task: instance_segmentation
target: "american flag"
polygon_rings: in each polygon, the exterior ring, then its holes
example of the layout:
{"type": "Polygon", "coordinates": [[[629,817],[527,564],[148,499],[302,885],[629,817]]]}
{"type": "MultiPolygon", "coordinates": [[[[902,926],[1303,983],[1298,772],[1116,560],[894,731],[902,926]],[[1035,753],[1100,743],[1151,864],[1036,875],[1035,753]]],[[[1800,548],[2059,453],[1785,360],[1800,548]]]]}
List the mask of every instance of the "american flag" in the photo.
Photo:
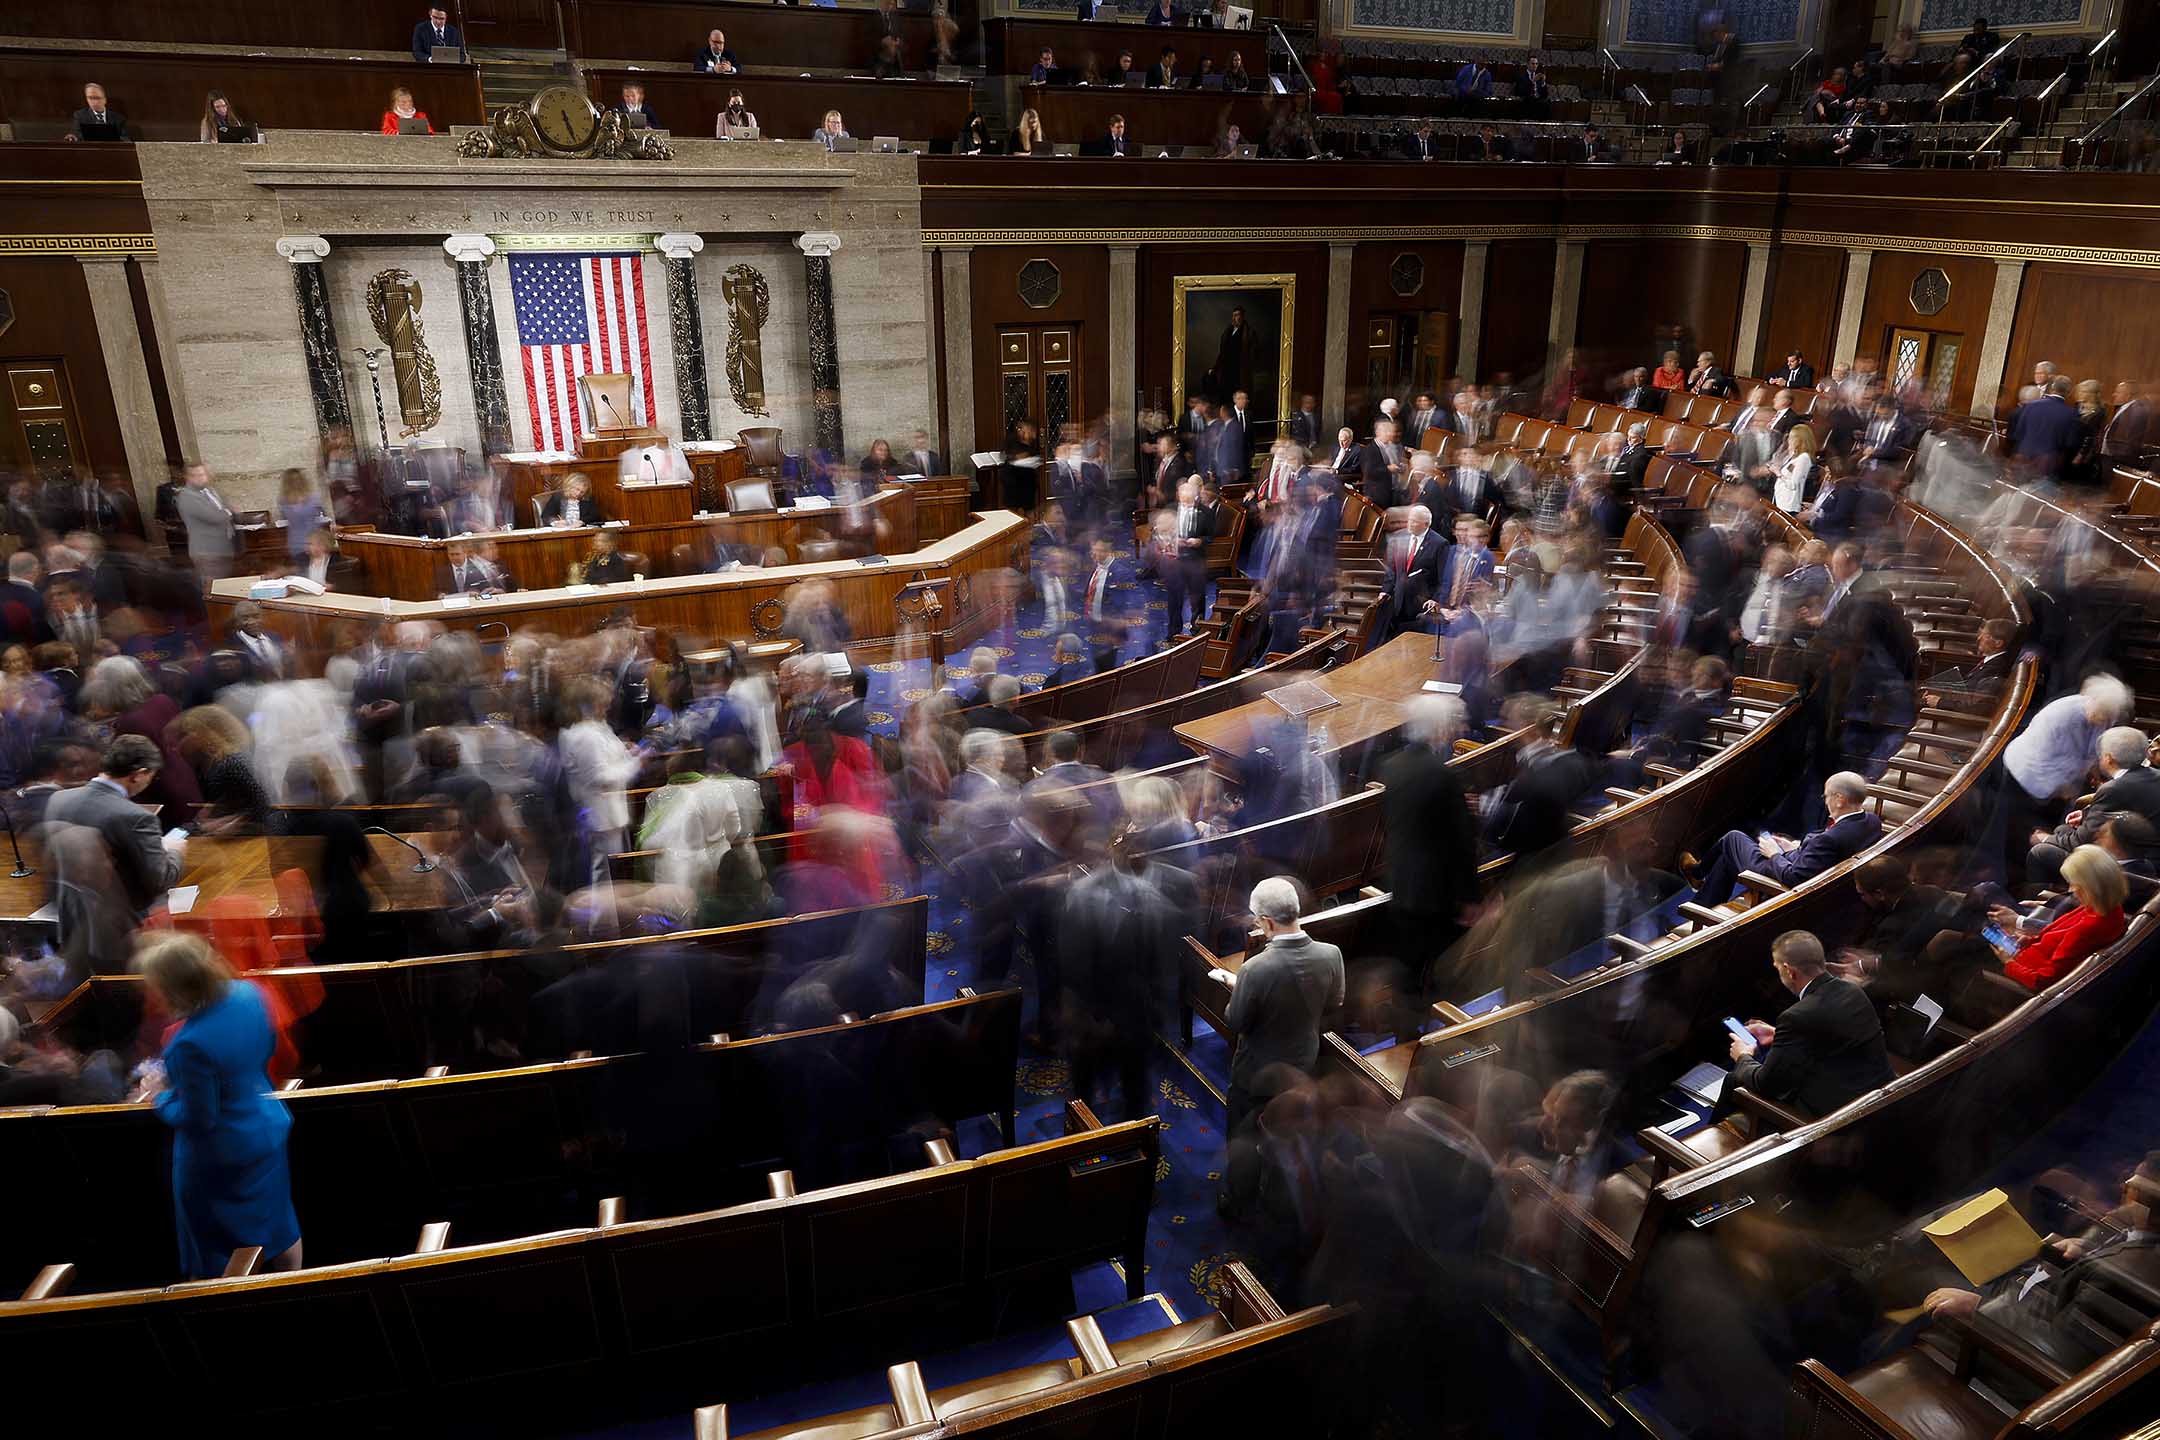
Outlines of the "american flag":
{"type": "MultiPolygon", "coordinates": [[[[631,375],[632,413],[621,424],[651,424],[655,409],[641,256],[637,254],[512,253],[509,257],[512,291],[534,447],[541,451],[575,452],[584,426],[576,377],[589,373],[631,375]]],[[[601,423],[614,424],[614,417],[602,413],[601,423]]]]}

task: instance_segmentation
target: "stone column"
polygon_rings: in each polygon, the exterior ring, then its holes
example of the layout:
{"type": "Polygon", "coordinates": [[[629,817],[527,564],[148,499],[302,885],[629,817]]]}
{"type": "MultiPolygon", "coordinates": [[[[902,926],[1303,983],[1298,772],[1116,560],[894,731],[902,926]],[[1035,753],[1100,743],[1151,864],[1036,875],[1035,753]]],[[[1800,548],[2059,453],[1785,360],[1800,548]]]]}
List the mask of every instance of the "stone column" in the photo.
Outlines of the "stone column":
{"type": "Polygon", "coordinates": [[[1556,260],[1553,292],[1548,331],[1547,370],[1551,370],[1558,365],[1564,352],[1575,344],[1585,246],[1585,242],[1561,238],[1556,244],[1556,260]]]}
{"type": "Polygon", "coordinates": [[[1996,413],[2008,360],[2009,346],[2026,264],[2023,260],[1998,261],[1986,328],[1980,351],[1970,414],[1988,419],[1996,413]]]}
{"type": "Polygon", "coordinates": [[[171,412],[181,456],[187,458],[200,455],[201,448],[188,399],[185,372],[172,339],[174,328],[162,281],[162,273],[155,257],[137,257],[138,272],[144,287],[167,399],[171,412]]]}
{"type": "MultiPolygon", "coordinates": [[[[1352,338],[1349,332],[1355,244],[1350,242],[1330,242],[1322,387],[1319,402],[1322,416],[1334,415],[1336,425],[1353,423],[1347,415],[1347,379],[1352,338]]],[[[1171,404],[1182,406],[1183,396],[1174,396],[1171,404]]]]}
{"type": "Polygon", "coordinates": [[[1134,437],[1137,426],[1137,353],[1139,341],[1137,330],[1137,245],[1115,243],[1109,247],[1110,264],[1108,292],[1109,400],[1112,463],[1118,479],[1132,475],[1135,455],[1134,437]]]}
{"type": "Polygon", "coordinates": [[[1830,365],[1851,364],[1859,347],[1861,322],[1865,311],[1867,291],[1872,264],[1873,250],[1852,247],[1848,252],[1848,262],[1839,317],[1830,365]]]}
{"type": "Polygon", "coordinates": [[[945,341],[944,391],[946,403],[946,465],[953,474],[973,475],[966,458],[977,450],[976,382],[974,366],[970,246],[940,246],[937,257],[941,277],[942,299],[941,326],[945,341]]]}
{"type": "Polygon", "coordinates": [[[309,383],[319,431],[326,436],[336,429],[353,429],[336,332],[321,264],[331,250],[328,242],[319,235],[282,236],[276,243],[276,251],[291,265],[309,383]]]}
{"type": "Polygon", "coordinates": [[[464,339],[483,454],[494,455],[513,448],[505,373],[487,270],[488,259],[497,251],[493,240],[484,234],[452,234],[444,242],[444,249],[455,263],[464,339]]]}
{"type": "Polygon", "coordinates": [[[841,238],[832,232],[812,232],[797,236],[793,244],[805,255],[814,413],[815,444],[839,464],[843,457],[844,429],[840,402],[836,323],[833,306],[831,257],[841,246],[841,238]]]}
{"type": "Polygon", "coordinates": [[[1458,346],[1454,369],[1472,384],[1477,383],[1489,241],[1471,239],[1464,244],[1458,312],[1458,346]]]}
{"type": "Polygon", "coordinates": [[[701,236],[694,233],[666,233],[655,236],[655,245],[664,258],[681,439],[689,441],[711,440],[711,412],[701,310],[693,259],[705,246],[701,236]]]}
{"type": "MultiPolygon", "coordinates": [[[[1738,334],[1728,373],[1734,375],[1755,375],[1760,373],[1760,352],[1772,249],[1768,242],[1749,242],[1747,263],[1740,309],[1738,334]]],[[[1682,357],[1691,363],[1693,357],[1682,357]]]]}
{"type": "Polygon", "coordinates": [[[156,491],[166,472],[164,441],[126,269],[127,256],[77,256],[84,277],[120,429],[120,435],[138,505],[145,516],[153,514],[156,491]]]}
{"type": "Polygon", "coordinates": [[[945,434],[946,420],[943,367],[937,363],[939,348],[947,339],[943,327],[943,316],[938,297],[937,281],[939,262],[937,250],[925,247],[922,252],[922,290],[927,354],[929,358],[929,430],[934,448],[949,452],[945,434]]]}

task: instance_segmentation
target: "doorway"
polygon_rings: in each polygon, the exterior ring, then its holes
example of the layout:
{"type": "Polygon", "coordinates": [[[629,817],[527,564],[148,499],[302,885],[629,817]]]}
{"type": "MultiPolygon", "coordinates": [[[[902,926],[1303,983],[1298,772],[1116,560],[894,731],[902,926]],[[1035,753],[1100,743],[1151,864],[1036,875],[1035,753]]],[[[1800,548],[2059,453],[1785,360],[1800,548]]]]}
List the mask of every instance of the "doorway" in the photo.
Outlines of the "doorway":
{"type": "Polygon", "coordinates": [[[998,331],[1000,443],[1021,418],[1036,421],[1045,453],[1052,452],[1066,426],[1089,414],[1081,388],[1077,325],[1060,324],[1045,326],[1001,326],[998,331]]]}
{"type": "Polygon", "coordinates": [[[1444,406],[1449,400],[1441,391],[1449,375],[1457,327],[1451,313],[1437,311],[1374,312],[1368,317],[1365,379],[1368,405],[1376,407],[1381,399],[1390,396],[1407,397],[1419,391],[1430,391],[1444,406]]]}
{"type": "Polygon", "coordinates": [[[1963,334],[1894,327],[1890,332],[1882,372],[1894,392],[1903,390],[1906,385],[1917,382],[1927,394],[1930,404],[1939,408],[1947,404],[1955,381],[1964,342],[1963,334]]]}
{"type": "Polygon", "coordinates": [[[0,456],[31,470],[43,478],[74,476],[85,459],[71,387],[62,361],[37,359],[4,361],[8,410],[4,445],[0,445],[0,456]]]}

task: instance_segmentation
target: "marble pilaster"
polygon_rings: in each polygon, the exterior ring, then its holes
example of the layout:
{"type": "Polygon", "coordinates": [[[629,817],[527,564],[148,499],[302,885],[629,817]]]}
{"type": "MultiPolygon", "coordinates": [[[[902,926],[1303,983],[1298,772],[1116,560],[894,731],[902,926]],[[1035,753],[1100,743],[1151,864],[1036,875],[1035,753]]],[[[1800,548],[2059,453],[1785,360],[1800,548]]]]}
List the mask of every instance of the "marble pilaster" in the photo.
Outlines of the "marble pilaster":
{"type": "Polygon", "coordinates": [[[957,474],[972,474],[972,468],[963,468],[966,457],[979,449],[974,358],[974,330],[972,310],[971,246],[941,246],[936,255],[941,277],[942,313],[939,319],[945,339],[945,363],[944,370],[947,467],[957,474]]]}
{"type": "Polygon", "coordinates": [[[695,258],[705,247],[702,237],[694,233],[666,233],[655,236],[655,244],[664,258],[681,439],[697,441],[713,439],[701,310],[694,266],[695,258]]]}
{"type": "Polygon", "coordinates": [[[338,429],[352,430],[353,424],[346,396],[342,362],[322,264],[331,248],[322,236],[285,236],[276,241],[276,250],[291,266],[307,373],[319,434],[326,437],[338,429]]]}
{"type": "Polygon", "coordinates": [[[1992,417],[1996,412],[2008,361],[2011,336],[2027,261],[2019,260],[2000,260],[1997,267],[1986,327],[1980,350],[1970,413],[1977,417],[1992,417]]]}
{"type": "Polygon", "coordinates": [[[1760,375],[1762,333],[1772,252],[1769,242],[1748,242],[1748,253],[1734,354],[1729,361],[1729,373],[1737,375],[1760,375]]]}
{"type": "Polygon", "coordinates": [[[444,249],[455,263],[463,331],[476,415],[484,454],[492,455],[514,449],[505,374],[487,268],[496,246],[488,236],[479,234],[453,234],[444,240],[444,249]]]}
{"type": "Polygon", "coordinates": [[[1859,348],[1861,324],[1865,312],[1868,284],[1872,266],[1873,250],[1864,248],[1850,248],[1838,323],[1830,363],[1832,367],[1851,364],[1859,348]]]}
{"type": "Polygon", "coordinates": [[[1547,371],[1558,365],[1565,351],[1575,345],[1585,248],[1585,242],[1562,238],[1556,245],[1554,284],[1548,330],[1547,371]]]}
{"type": "Polygon", "coordinates": [[[78,256],[87,289],[135,496],[143,514],[153,514],[156,490],[166,471],[163,435],[126,269],[126,256],[78,256]]]}
{"type": "Polygon", "coordinates": [[[1118,479],[1131,475],[1136,448],[1138,378],[1137,373],[1138,334],[1137,325],[1137,245],[1114,244],[1109,247],[1110,267],[1108,284],[1110,457],[1118,479]]]}
{"type": "Polygon", "coordinates": [[[1464,244],[1458,312],[1458,345],[1454,369],[1472,383],[1477,382],[1489,245],[1487,240],[1469,240],[1464,244]]]}
{"type": "MultiPolygon", "coordinates": [[[[1330,242],[1324,337],[1322,389],[1319,402],[1322,415],[1338,417],[1336,423],[1350,423],[1347,414],[1347,387],[1351,346],[1350,309],[1354,270],[1355,243],[1330,242]]],[[[1183,397],[1172,397],[1174,404],[1182,404],[1183,397]]]]}
{"type": "Polygon", "coordinates": [[[137,270],[144,288],[169,410],[172,417],[180,453],[183,458],[199,456],[202,450],[189,401],[186,381],[173,340],[171,310],[163,282],[163,272],[156,257],[136,257],[137,270]]]}
{"type": "Polygon", "coordinates": [[[844,429],[840,400],[836,318],[834,313],[831,257],[841,249],[841,238],[833,232],[812,232],[798,235],[793,243],[804,255],[814,411],[814,433],[817,446],[838,462],[843,455],[844,429]]]}

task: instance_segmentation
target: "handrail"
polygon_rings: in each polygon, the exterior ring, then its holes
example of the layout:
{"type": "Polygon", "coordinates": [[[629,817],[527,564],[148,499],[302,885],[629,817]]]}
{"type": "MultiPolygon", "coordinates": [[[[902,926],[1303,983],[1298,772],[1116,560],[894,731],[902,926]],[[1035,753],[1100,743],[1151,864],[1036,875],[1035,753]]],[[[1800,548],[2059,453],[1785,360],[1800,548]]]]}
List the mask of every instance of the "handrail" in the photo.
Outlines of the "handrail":
{"type": "Polygon", "coordinates": [[[2089,62],[2096,57],[2113,42],[2117,39],[2120,30],[2111,28],[2087,53],[2085,58],[2089,62]]]}
{"type": "Polygon", "coordinates": [[[1938,100],[1938,111],[1970,83],[1990,68],[2013,48],[2030,37],[2031,32],[2022,30],[1951,86],[1938,100]]]}
{"type": "Polygon", "coordinates": [[[2089,144],[2103,131],[2113,124],[2128,110],[2153,91],[2156,85],[2160,83],[2160,73],[2155,74],[2111,113],[2075,142],[2081,149],[2081,161],[2083,147],[2089,144]]]}
{"type": "Polygon", "coordinates": [[[2013,125],[2015,117],[2011,116],[2003,119],[1972,151],[1969,158],[1976,159],[1990,149],[2005,128],[2013,125]]]}
{"type": "Polygon", "coordinates": [[[1309,75],[1279,23],[1269,20],[1268,27],[1277,40],[1281,42],[1293,66],[1304,81],[1308,92],[1317,90],[1309,75]]]}

